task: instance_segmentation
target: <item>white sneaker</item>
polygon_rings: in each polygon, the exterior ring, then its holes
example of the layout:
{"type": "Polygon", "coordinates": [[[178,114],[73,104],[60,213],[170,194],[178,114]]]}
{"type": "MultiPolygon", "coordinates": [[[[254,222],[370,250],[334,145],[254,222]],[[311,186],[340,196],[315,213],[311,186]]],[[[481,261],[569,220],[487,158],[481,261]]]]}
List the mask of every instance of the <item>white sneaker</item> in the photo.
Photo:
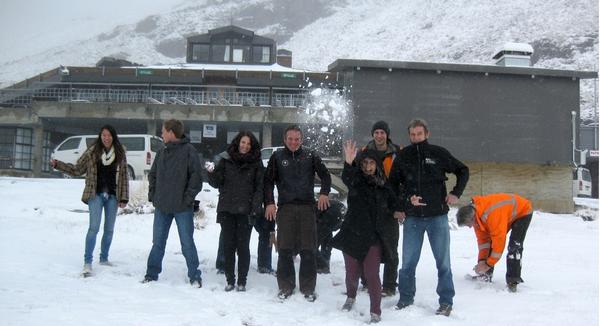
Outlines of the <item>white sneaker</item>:
{"type": "Polygon", "coordinates": [[[83,268],[82,275],[83,277],[87,277],[92,275],[92,265],[88,263],[86,263],[83,268]]]}
{"type": "Polygon", "coordinates": [[[381,320],[381,316],[377,314],[373,313],[371,313],[371,318],[369,323],[379,323],[381,320]]]}

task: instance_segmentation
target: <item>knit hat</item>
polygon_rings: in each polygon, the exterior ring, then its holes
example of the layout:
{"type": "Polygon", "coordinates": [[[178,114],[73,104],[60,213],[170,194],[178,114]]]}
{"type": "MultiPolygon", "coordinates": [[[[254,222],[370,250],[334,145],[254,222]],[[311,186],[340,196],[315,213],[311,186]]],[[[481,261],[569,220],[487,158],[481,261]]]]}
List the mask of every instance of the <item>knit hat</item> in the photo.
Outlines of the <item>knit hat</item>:
{"type": "Polygon", "coordinates": [[[377,122],[373,124],[371,132],[371,134],[372,136],[375,131],[375,130],[380,129],[386,132],[387,138],[390,138],[390,129],[386,121],[377,121],[377,122]]]}

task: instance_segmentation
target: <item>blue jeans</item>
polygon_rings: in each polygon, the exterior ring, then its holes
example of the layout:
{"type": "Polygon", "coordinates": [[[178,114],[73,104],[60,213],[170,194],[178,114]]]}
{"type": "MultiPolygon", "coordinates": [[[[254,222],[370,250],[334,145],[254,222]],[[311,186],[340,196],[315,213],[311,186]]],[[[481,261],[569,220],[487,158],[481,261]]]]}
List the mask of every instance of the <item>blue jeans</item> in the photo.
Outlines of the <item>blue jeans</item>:
{"type": "Polygon", "coordinates": [[[112,240],[116,218],[117,208],[117,200],[115,195],[109,195],[106,193],[98,193],[88,200],[89,213],[89,226],[86,237],[85,244],[84,263],[91,264],[93,259],[93,252],[95,247],[97,234],[99,231],[102,215],[102,210],[104,209],[105,218],[103,234],[101,242],[101,246],[100,261],[107,261],[110,247],[112,240]]]}
{"type": "Polygon", "coordinates": [[[438,283],[436,291],[439,296],[439,304],[445,304],[452,305],[455,293],[452,276],[450,260],[450,238],[447,214],[438,216],[425,218],[408,216],[403,224],[403,231],[402,267],[399,271],[399,284],[398,288],[400,295],[399,304],[413,304],[416,289],[415,271],[420,257],[425,231],[427,234],[435,260],[438,273],[438,283]]]}
{"type": "Polygon", "coordinates": [[[155,210],[153,228],[153,245],[148,259],[146,276],[154,280],[158,280],[158,275],[162,270],[162,262],[165,252],[165,248],[172,220],[175,219],[177,227],[183,255],[186,261],[190,281],[201,280],[201,271],[198,269],[199,265],[199,261],[195,244],[193,238],[194,227],[193,222],[193,208],[185,211],[177,213],[163,213],[157,207],[155,210]]]}

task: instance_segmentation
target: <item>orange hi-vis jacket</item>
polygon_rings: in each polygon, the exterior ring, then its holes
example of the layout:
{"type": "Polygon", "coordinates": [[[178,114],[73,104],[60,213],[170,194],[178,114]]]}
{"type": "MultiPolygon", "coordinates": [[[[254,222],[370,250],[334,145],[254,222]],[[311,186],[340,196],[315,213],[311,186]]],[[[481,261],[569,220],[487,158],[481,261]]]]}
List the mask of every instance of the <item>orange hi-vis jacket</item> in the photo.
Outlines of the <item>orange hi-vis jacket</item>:
{"type": "Polygon", "coordinates": [[[479,251],[478,258],[479,261],[485,261],[489,266],[493,266],[498,262],[502,255],[505,246],[507,234],[513,222],[532,213],[532,206],[530,200],[515,194],[498,193],[488,195],[472,197],[472,203],[475,209],[475,220],[473,225],[477,239],[479,251]]]}

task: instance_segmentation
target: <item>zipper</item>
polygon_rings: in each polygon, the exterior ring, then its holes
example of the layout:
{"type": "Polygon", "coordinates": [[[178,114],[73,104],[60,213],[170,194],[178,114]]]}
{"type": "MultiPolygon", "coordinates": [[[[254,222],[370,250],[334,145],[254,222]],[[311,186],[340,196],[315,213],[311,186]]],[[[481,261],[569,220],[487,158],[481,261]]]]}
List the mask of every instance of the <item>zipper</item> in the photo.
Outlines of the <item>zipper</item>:
{"type": "MultiPolygon", "coordinates": [[[[422,167],[422,163],[420,149],[420,144],[418,144],[416,145],[417,151],[418,162],[417,185],[418,195],[421,196],[421,179],[422,167]]],[[[423,206],[419,206],[420,214],[422,217],[423,215],[423,206]]]]}

